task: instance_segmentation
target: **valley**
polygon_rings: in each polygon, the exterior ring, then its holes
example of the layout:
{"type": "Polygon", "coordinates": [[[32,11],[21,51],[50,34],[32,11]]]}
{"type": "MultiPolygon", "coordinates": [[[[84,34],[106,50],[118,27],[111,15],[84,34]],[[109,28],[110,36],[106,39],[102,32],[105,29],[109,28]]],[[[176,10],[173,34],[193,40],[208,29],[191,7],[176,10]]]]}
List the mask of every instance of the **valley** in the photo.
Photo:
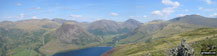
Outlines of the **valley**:
{"type": "Polygon", "coordinates": [[[146,23],[142,23],[138,21],[133,19],[129,19],[123,22],[118,22],[110,20],[100,20],[88,23],[81,22],[77,22],[72,20],[56,19],[33,19],[17,21],[13,22],[14,21],[4,21],[0,22],[0,55],[3,56],[51,56],[57,53],[69,51],[73,50],[77,50],[85,48],[102,46],[109,47],[115,47],[101,56],[142,56],[146,55],[157,56],[165,56],[170,55],[169,50],[176,47],[180,46],[181,40],[185,39],[188,44],[194,49],[196,56],[200,56],[200,49],[205,45],[212,44],[213,46],[217,46],[217,27],[217,18],[211,18],[205,17],[198,15],[187,15],[182,17],[178,17],[167,21],[159,20],[154,20],[146,23]]]}

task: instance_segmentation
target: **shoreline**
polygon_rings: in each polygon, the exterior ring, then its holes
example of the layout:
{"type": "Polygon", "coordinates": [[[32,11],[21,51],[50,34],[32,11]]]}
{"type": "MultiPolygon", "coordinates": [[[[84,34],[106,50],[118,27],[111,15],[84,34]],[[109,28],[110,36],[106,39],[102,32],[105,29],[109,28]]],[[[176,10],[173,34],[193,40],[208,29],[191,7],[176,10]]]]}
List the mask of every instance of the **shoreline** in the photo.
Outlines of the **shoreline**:
{"type": "Polygon", "coordinates": [[[65,53],[70,52],[83,50],[91,48],[110,48],[110,49],[100,54],[101,55],[102,55],[107,52],[111,50],[112,50],[113,47],[107,46],[96,46],[92,47],[82,48],[72,50],[68,50],[56,53],[51,56],[56,56],[56,55],[65,53]]]}

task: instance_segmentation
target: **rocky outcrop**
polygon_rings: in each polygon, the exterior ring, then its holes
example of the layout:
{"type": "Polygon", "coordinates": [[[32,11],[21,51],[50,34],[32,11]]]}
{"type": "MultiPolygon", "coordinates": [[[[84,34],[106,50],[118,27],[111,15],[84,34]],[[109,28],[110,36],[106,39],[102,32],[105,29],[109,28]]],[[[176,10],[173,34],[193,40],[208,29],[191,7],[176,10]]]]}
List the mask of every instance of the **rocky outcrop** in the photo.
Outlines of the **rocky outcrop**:
{"type": "Polygon", "coordinates": [[[183,39],[181,43],[181,44],[182,45],[177,48],[173,48],[170,50],[170,54],[172,54],[169,56],[194,56],[194,49],[191,47],[184,41],[187,41],[183,39]]]}

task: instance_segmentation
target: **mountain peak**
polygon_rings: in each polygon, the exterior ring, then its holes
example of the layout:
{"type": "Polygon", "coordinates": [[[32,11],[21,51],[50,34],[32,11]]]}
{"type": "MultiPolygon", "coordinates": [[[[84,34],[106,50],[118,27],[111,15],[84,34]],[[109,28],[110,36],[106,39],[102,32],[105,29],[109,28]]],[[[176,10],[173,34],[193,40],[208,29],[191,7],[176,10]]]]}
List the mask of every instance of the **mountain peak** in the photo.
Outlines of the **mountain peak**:
{"type": "Polygon", "coordinates": [[[139,22],[137,20],[133,19],[129,19],[124,22],[139,22]]]}
{"type": "Polygon", "coordinates": [[[83,44],[85,44],[89,42],[94,42],[95,40],[94,41],[95,36],[94,38],[92,34],[91,34],[83,28],[75,23],[69,22],[71,23],[66,23],[62,24],[62,26],[61,27],[57,29],[58,38],[61,42],[68,43],[73,43],[78,45],[83,44]]]}
{"type": "Polygon", "coordinates": [[[205,26],[216,27],[217,25],[216,26],[217,22],[216,23],[217,19],[215,18],[211,18],[205,17],[198,15],[186,15],[186,16],[174,18],[175,19],[168,20],[171,22],[178,22],[191,24],[196,25],[201,25],[205,26]]]}
{"type": "Polygon", "coordinates": [[[187,15],[183,17],[203,17],[203,16],[195,14],[191,14],[193,15],[187,15]]]}
{"type": "Polygon", "coordinates": [[[104,23],[109,22],[116,22],[112,20],[102,19],[101,20],[93,21],[96,22],[104,23]]]}
{"type": "Polygon", "coordinates": [[[123,26],[127,29],[132,30],[137,28],[141,25],[144,24],[134,19],[129,19],[127,20],[123,23],[123,26]]]}
{"type": "Polygon", "coordinates": [[[59,18],[55,18],[53,19],[52,20],[52,21],[62,24],[66,22],[75,22],[78,23],[75,21],[71,20],[67,20],[59,18]]]}
{"type": "Polygon", "coordinates": [[[125,21],[125,23],[136,24],[142,24],[142,23],[134,19],[129,19],[125,21]]]}
{"type": "Polygon", "coordinates": [[[94,34],[99,35],[113,34],[118,32],[118,28],[119,30],[121,28],[118,22],[117,22],[110,20],[106,20],[105,19],[101,20],[95,21],[88,26],[88,31],[94,34]]]}
{"type": "Polygon", "coordinates": [[[171,22],[176,21],[191,20],[195,20],[204,19],[205,17],[195,14],[191,14],[193,15],[187,15],[182,17],[178,17],[170,20],[168,21],[173,21],[171,22]]]}

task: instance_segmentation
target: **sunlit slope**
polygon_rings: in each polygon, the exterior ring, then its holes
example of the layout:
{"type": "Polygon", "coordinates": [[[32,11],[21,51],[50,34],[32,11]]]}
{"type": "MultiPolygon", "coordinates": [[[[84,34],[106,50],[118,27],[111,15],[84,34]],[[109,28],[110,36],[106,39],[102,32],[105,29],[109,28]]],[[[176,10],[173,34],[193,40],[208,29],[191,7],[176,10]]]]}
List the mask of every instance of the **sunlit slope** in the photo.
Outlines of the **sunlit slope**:
{"type": "MultiPolygon", "coordinates": [[[[217,18],[209,18],[197,15],[186,15],[188,16],[179,17],[172,19],[168,21],[152,21],[144,24],[134,31],[135,33],[129,36],[127,36],[119,41],[118,43],[133,43],[144,42],[142,43],[146,42],[150,42],[151,39],[157,39],[169,37],[173,36],[174,34],[178,34],[183,32],[190,31],[194,29],[207,27],[208,28],[213,28],[217,27],[217,18]]],[[[125,34],[128,35],[130,34],[125,34]]]]}
{"type": "Polygon", "coordinates": [[[42,43],[46,41],[43,40],[46,32],[59,27],[59,24],[49,20],[45,19],[40,20],[36,19],[30,19],[32,20],[27,20],[19,21],[15,22],[7,21],[0,22],[0,51],[0,55],[5,56],[32,56],[43,55],[37,50],[44,44],[42,43]]]}
{"type": "Polygon", "coordinates": [[[2,39],[1,45],[0,45],[2,49],[0,51],[3,53],[0,55],[7,56],[20,56],[31,55],[29,56],[42,55],[38,53],[37,50],[34,50],[40,47],[42,40],[41,42],[41,38],[44,32],[45,34],[46,30],[40,30],[27,32],[23,30],[17,29],[11,29],[5,30],[7,29],[1,29],[0,32],[1,30],[0,36],[1,34],[1,41],[2,39]]]}
{"type": "Polygon", "coordinates": [[[126,38],[120,40],[119,43],[129,43],[144,42],[149,42],[147,40],[151,38],[153,34],[161,30],[166,26],[167,26],[168,23],[166,22],[160,21],[158,22],[150,22],[145,24],[141,26],[137,29],[136,29],[133,34],[134,35],[126,36],[126,38]]]}
{"type": "Polygon", "coordinates": [[[215,28],[201,28],[199,29],[198,29],[191,31],[178,34],[172,36],[167,38],[163,38],[158,40],[152,40],[152,42],[150,43],[139,43],[124,45],[118,46],[122,48],[120,48],[113,53],[112,52],[112,56],[143,56],[148,54],[149,52],[151,55],[152,56],[168,56],[169,54],[169,49],[176,47],[180,45],[182,39],[186,39],[188,44],[194,48],[196,56],[200,55],[201,48],[203,48],[202,44],[203,45],[214,44],[212,45],[217,46],[217,29],[215,28]]]}

